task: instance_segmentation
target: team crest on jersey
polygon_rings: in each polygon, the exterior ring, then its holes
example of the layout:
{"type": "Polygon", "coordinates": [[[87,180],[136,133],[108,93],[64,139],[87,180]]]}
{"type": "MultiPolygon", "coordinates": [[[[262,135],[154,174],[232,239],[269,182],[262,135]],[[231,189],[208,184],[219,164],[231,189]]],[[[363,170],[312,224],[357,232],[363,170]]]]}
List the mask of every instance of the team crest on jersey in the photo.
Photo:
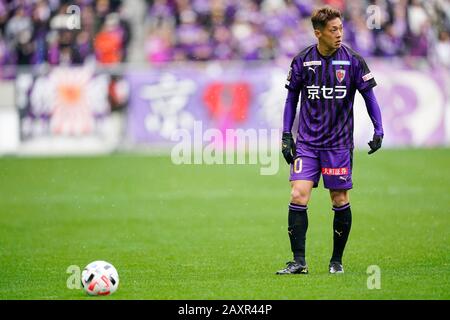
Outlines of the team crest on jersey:
{"type": "Polygon", "coordinates": [[[337,71],[336,69],[336,76],[337,80],[341,83],[344,79],[345,77],[346,71],[342,69],[338,69],[337,71]]]}

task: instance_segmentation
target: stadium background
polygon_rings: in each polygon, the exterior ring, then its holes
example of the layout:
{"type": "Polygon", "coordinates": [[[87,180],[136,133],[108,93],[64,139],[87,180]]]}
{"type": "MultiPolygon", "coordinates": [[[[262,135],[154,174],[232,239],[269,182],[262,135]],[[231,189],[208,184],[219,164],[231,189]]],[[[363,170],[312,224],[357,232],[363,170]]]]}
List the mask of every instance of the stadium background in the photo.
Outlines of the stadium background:
{"type": "Polygon", "coordinates": [[[448,253],[449,244],[450,76],[450,2],[393,0],[371,1],[194,0],[118,1],[0,0],[0,182],[1,268],[6,274],[0,280],[0,298],[83,298],[81,293],[67,289],[65,268],[73,264],[81,266],[100,258],[112,261],[124,278],[116,298],[260,299],[449,298],[448,253]],[[352,203],[357,216],[349,247],[347,277],[331,281],[324,272],[331,239],[329,200],[324,190],[318,191],[311,205],[310,247],[312,268],[320,274],[306,279],[273,279],[272,274],[289,256],[285,225],[285,213],[288,199],[287,168],[282,165],[277,176],[261,177],[256,166],[176,166],[170,161],[171,135],[177,129],[192,130],[196,120],[206,128],[280,129],[286,92],[284,85],[290,61],[300,49],[314,42],[309,17],[314,7],[330,4],[344,12],[345,42],[363,55],[379,83],[375,90],[382,112],[385,131],[384,148],[369,159],[365,152],[373,130],[361,97],[357,95],[355,107],[355,184],[352,203]],[[366,268],[373,264],[381,266],[384,291],[366,289],[366,268]],[[374,12],[379,14],[379,28],[370,29],[374,12]]]}

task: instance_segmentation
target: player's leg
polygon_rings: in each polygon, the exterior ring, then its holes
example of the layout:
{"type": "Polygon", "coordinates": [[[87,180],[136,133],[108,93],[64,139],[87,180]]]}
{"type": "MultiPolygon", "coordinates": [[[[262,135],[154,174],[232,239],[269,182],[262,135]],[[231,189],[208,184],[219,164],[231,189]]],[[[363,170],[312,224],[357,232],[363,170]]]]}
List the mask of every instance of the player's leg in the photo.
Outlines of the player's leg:
{"type": "Polygon", "coordinates": [[[342,262],[342,258],[347,241],[351,230],[352,218],[349,197],[349,190],[330,190],[330,194],[333,206],[334,215],[333,226],[333,252],[330,261],[329,269],[330,273],[344,273],[342,262]]]}
{"type": "Polygon", "coordinates": [[[349,190],[353,187],[352,182],[352,149],[348,150],[333,150],[321,152],[321,158],[322,172],[325,188],[330,190],[331,201],[333,206],[334,217],[333,222],[333,253],[330,262],[329,269],[330,273],[343,273],[342,258],[348,238],[350,232],[352,219],[350,205],[349,194],[349,190]]]}
{"type": "Polygon", "coordinates": [[[307,205],[311,196],[311,193],[314,183],[313,181],[303,180],[297,180],[295,181],[291,181],[291,200],[289,205],[288,222],[288,234],[290,239],[291,249],[292,250],[294,261],[306,266],[305,253],[305,248],[306,234],[308,226],[307,205]]]}
{"type": "Polygon", "coordinates": [[[304,274],[308,273],[308,269],[305,257],[305,250],[306,234],[308,226],[307,205],[310,198],[312,189],[314,185],[314,181],[302,180],[291,181],[291,196],[288,213],[288,234],[289,238],[294,260],[288,263],[285,269],[277,271],[277,274],[304,274]]]}
{"type": "Polygon", "coordinates": [[[320,176],[320,167],[318,163],[318,159],[313,157],[298,157],[291,167],[291,196],[290,203],[288,207],[288,233],[294,260],[288,263],[286,268],[277,272],[277,274],[309,273],[308,272],[305,256],[305,250],[306,234],[308,226],[307,205],[311,196],[311,192],[313,187],[317,186],[320,176]]]}

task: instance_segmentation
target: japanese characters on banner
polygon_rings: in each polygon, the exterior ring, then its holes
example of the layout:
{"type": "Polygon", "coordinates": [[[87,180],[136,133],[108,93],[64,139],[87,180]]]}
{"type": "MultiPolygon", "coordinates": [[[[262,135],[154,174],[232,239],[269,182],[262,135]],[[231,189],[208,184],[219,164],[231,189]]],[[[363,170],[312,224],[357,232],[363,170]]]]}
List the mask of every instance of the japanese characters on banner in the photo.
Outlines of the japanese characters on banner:
{"type": "Polygon", "coordinates": [[[170,142],[171,134],[178,129],[192,130],[196,121],[201,121],[204,128],[214,128],[224,131],[230,128],[254,129],[271,127],[277,128],[278,123],[282,120],[280,112],[280,99],[284,93],[284,89],[273,86],[284,75],[269,68],[263,67],[255,69],[210,70],[190,68],[167,70],[156,72],[150,70],[146,71],[129,73],[127,77],[131,88],[128,123],[129,137],[137,143],[170,142]]]}
{"type": "MultiPolygon", "coordinates": [[[[203,129],[214,128],[224,131],[228,129],[269,129],[281,127],[284,105],[287,91],[284,86],[288,70],[269,65],[251,66],[242,64],[238,66],[221,66],[214,64],[202,68],[190,66],[128,72],[126,77],[132,90],[128,113],[128,135],[132,142],[139,144],[171,144],[171,134],[178,129],[194,130],[194,124],[201,122],[203,129]]],[[[369,65],[378,84],[375,91],[382,113],[385,134],[384,145],[392,147],[403,146],[436,146],[448,144],[446,118],[449,106],[449,73],[444,70],[422,71],[394,66],[382,61],[369,61],[369,65]]],[[[354,110],[355,120],[355,146],[367,148],[367,143],[373,135],[373,129],[362,97],[356,93],[354,110]]]]}

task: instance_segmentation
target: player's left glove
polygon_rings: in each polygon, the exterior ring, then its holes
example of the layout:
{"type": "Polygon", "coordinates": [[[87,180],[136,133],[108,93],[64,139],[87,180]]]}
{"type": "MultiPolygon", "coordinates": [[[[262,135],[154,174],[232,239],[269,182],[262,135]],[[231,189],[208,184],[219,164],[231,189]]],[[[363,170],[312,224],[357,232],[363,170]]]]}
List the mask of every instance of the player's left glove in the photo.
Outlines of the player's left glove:
{"type": "Polygon", "coordinates": [[[375,152],[379,149],[381,148],[382,144],[383,136],[381,135],[374,134],[373,137],[372,142],[371,140],[368,144],[371,150],[367,153],[370,154],[371,154],[375,152]]]}
{"type": "Polygon", "coordinates": [[[291,132],[284,132],[282,136],[282,153],[285,159],[288,164],[292,164],[294,162],[294,158],[296,151],[295,143],[291,132]]]}

